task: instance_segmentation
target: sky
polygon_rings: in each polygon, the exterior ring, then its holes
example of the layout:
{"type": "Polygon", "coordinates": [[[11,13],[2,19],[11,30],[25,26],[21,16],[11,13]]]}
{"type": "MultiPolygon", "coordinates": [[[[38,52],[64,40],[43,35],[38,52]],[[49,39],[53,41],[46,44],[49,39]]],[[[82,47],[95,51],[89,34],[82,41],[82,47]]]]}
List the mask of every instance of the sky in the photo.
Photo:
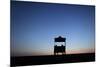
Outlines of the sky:
{"type": "Polygon", "coordinates": [[[48,3],[32,2],[12,1],[11,4],[11,41],[11,56],[23,56],[46,55],[52,55],[54,50],[54,38],[60,36],[65,37],[66,39],[66,52],[67,54],[82,53],[91,53],[95,51],[95,6],[83,5],[62,4],[48,3]]]}

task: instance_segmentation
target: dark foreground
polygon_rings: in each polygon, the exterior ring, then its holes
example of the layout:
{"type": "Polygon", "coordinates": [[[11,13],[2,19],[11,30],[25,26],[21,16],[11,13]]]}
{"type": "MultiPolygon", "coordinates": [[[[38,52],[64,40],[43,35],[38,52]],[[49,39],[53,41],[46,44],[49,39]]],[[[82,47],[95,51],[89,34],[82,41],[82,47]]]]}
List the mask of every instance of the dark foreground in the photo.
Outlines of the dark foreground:
{"type": "Polygon", "coordinates": [[[40,56],[30,56],[16,57],[11,57],[11,66],[20,66],[31,65],[35,65],[48,64],[53,64],[62,63],[66,63],[79,62],[86,62],[95,61],[95,53],[86,53],[84,54],[76,54],[62,55],[54,56],[54,55],[40,56]]]}

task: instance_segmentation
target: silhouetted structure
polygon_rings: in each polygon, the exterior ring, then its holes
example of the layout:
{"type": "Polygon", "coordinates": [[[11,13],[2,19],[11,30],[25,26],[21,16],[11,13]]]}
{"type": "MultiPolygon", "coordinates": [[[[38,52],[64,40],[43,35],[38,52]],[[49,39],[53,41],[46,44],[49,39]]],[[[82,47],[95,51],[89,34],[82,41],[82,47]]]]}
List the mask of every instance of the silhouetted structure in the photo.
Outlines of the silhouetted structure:
{"type": "Polygon", "coordinates": [[[62,55],[66,54],[66,38],[64,38],[60,36],[58,38],[54,38],[54,55],[58,55],[58,53],[62,53],[62,55]],[[56,42],[60,43],[60,42],[63,42],[63,44],[61,43],[61,45],[59,47],[56,43],[56,42]]]}

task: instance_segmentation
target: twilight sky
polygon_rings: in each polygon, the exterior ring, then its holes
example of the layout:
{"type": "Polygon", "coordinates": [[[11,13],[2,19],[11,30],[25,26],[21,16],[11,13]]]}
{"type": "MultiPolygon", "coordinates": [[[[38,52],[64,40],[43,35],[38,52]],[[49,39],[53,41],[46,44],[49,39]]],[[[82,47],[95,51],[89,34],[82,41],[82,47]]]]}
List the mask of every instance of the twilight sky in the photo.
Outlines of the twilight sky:
{"type": "Polygon", "coordinates": [[[79,5],[58,4],[56,4],[33,2],[12,1],[11,4],[11,56],[20,56],[37,55],[49,55],[53,54],[54,46],[54,38],[60,35],[61,36],[66,37],[66,50],[67,54],[78,53],[90,53],[95,51],[95,6],[79,5]]]}

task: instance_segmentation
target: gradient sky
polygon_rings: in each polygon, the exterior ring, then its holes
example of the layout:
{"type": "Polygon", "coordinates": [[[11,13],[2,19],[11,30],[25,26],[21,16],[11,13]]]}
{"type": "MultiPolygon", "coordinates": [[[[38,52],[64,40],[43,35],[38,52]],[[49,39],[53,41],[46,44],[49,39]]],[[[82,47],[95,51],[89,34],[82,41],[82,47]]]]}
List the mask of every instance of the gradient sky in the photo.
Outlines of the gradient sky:
{"type": "Polygon", "coordinates": [[[66,50],[67,54],[76,53],[85,53],[94,52],[95,50],[95,8],[94,6],[80,5],[76,5],[58,4],[43,3],[35,2],[24,2],[12,1],[11,4],[11,56],[20,56],[37,55],[49,55],[53,54],[54,46],[54,38],[58,36],[61,36],[66,37],[66,50]]]}

